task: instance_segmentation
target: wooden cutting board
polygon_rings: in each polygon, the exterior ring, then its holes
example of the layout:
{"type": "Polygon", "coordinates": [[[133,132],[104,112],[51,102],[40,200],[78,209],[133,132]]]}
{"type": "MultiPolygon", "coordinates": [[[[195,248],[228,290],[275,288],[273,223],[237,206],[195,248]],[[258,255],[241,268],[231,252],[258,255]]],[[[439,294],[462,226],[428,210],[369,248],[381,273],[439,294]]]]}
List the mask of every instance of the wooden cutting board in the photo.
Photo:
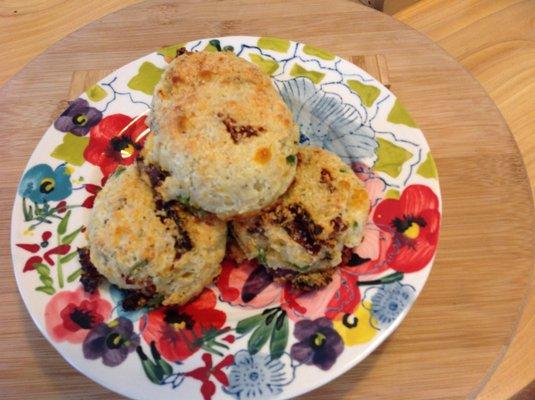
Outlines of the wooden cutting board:
{"type": "Polygon", "coordinates": [[[520,312],[534,258],[533,206],[526,174],[516,146],[499,112],[476,81],[456,62],[429,39],[383,14],[344,0],[298,0],[289,2],[278,0],[185,1],[173,3],[161,0],[140,3],[99,20],[66,37],[34,60],[0,90],[1,183],[0,200],[0,270],[5,278],[0,281],[0,298],[4,319],[0,327],[0,394],[8,399],[31,398],[113,398],[117,397],[76,372],[58,355],[33,326],[16,290],[9,254],[9,228],[12,203],[19,177],[37,141],[53,119],[61,101],[72,95],[77,81],[89,81],[163,45],[204,37],[242,34],[276,36],[309,43],[345,57],[383,55],[392,89],[408,109],[426,135],[438,165],[444,201],[444,218],[438,255],[427,285],[403,324],[381,347],[359,365],[336,380],[305,397],[317,399],[362,398],[447,399],[465,398],[477,394],[508,344],[520,312]]]}

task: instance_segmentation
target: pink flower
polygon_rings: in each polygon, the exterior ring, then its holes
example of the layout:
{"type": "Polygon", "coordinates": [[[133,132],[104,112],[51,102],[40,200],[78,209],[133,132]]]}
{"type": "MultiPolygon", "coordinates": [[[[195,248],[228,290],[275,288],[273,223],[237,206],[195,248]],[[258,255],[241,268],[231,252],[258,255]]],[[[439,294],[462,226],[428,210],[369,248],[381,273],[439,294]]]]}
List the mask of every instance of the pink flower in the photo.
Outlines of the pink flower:
{"type": "Polygon", "coordinates": [[[387,252],[392,242],[392,235],[387,232],[381,230],[369,220],[364,231],[364,236],[360,245],[350,251],[350,253],[345,257],[343,262],[346,266],[351,267],[353,271],[359,275],[369,275],[381,273],[389,268],[387,257],[387,252]]]}
{"type": "Polygon", "coordinates": [[[372,207],[374,207],[383,196],[387,186],[385,182],[370,168],[364,164],[358,162],[354,162],[351,166],[356,175],[357,175],[364,184],[369,196],[372,207]]]}
{"type": "Polygon", "coordinates": [[[333,276],[332,282],[321,290],[310,292],[303,292],[293,289],[290,284],[281,284],[274,282],[272,277],[263,266],[259,266],[256,262],[245,262],[238,264],[229,258],[222,263],[222,272],[216,284],[219,290],[221,299],[232,304],[256,309],[274,305],[280,306],[292,320],[300,320],[306,318],[313,319],[325,316],[332,319],[342,312],[348,313],[353,312],[360,299],[360,293],[357,284],[357,276],[349,267],[340,268],[333,276]]]}
{"type": "Polygon", "coordinates": [[[47,332],[55,341],[60,342],[66,341],[73,344],[82,343],[90,330],[94,327],[110,318],[112,307],[110,303],[100,297],[98,291],[92,294],[86,293],[81,286],[75,291],[63,291],[58,293],[52,297],[46,306],[45,311],[45,323],[47,332]]]}

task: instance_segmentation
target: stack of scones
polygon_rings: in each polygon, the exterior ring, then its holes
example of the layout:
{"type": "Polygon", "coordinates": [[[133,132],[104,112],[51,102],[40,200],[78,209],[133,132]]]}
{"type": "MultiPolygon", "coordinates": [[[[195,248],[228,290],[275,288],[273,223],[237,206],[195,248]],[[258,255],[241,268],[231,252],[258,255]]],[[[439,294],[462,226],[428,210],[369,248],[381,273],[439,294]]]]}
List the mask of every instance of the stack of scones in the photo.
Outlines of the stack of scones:
{"type": "Polygon", "coordinates": [[[314,290],[327,285],[341,260],[343,249],[360,244],[370,205],[368,195],[362,183],[345,163],[336,155],[320,148],[299,146],[299,131],[289,110],[273,86],[270,78],[255,65],[228,52],[182,52],[169,64],[155,90],[149,118],[150,134],[137,162],[112,175],[96,198],[87,229],[89,260],[99,274],[121,288],[139,292],[140,306],[152,298],[165,305],[186,303],[195,297],[220,274],[222,261],[229,247],[236,258],[256,259],[279,281],[288,282],[300,290],[314,290]]]}

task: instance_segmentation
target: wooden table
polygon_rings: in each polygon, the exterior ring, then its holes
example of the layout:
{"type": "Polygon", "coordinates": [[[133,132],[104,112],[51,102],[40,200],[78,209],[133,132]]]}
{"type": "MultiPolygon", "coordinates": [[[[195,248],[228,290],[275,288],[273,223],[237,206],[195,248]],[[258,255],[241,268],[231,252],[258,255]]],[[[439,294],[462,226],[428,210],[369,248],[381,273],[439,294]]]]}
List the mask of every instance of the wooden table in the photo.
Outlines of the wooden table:
{"type": "MultiPolygon", "coordinates": [[[[535,37],[533,18],[535,14],[535,2],[531,0],[509,0],[505,1],[481,0],[468,7],[465,0],[426,0],[404,10],[395,16],[399,20],[424,33],[450,53],[478,79],[503,114],[520,149],[529,176],[533,194],[535,190],[535,160],[533,127],[535,122],[535,37]],[[499,32],[493,34],[499,26],[499,32]]],[[[531,387],[524,393],[526,399],[535,397],[535,273],[526,278],[527,296],[521,305],[522,313],[515,331],[503,352],[503,356],[488,373],[489,381],[477,396],[482,400],[508,398],[531,383],[531,387]]]]}
{"type": "Polygon", "coordinates": [[[34,397],[41,398],[110,398],[114,396],[79,374],[65,363],[37,331],[20,302],[11,270],[8,236],[11,206],[18,179],[35,144],[53,118],[60,102],[68,95],[73,71],[113,69],[162,45],[208,36],[242,34],[279,36],[310,43],[347,57],[366,54],[384,54],[387,58],[392,89],[406,106],[425,133],[437,161],[443,191],[445,210],[439,254],[426,288],[403,324],[382,346],[361,364],[330,384],[310,394],[307,398],[368,398],[448,399],[473,397],[479,393],[509,348],[524,302],[532,273],[534,252],[533,205],[528,181],[522,160],[505,122],[483,89],[465,69],[429,39],[385,15],[344,0],[324,1],[195,1],[190,0],[179,4],[157,1],[141,3],[107,16],[66,37],[30,63],[0,90],[0,134],[2,139],[0,209],[0,268],[6,278],[0,281],[4,320],[0,332],[0,393],[6,398],[34,397]]]}

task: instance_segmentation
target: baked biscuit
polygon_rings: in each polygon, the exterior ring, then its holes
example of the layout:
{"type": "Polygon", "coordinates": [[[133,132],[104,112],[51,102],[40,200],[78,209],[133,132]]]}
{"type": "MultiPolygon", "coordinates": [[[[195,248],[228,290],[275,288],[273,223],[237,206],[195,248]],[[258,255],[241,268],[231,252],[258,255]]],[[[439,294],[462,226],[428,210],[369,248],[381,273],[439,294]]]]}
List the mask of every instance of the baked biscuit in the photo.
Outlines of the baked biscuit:
{"type": "Polygon", "coordinates": [[[363,229],[369,212],[370,202],[363,184],[347,165],[331,152],[316,147],[300,147],[298,154],[298,165],[295,180],[289,189],[275,207],[255,217],[232,222],[233,233],[242,250],[249,259],[255,258],[275,272],[275,276],[287,279],[298,279],[301,286],[306,286],[307,281],[311,282],[309,286],[314,288],[324,286],[329,280],[325,279],[341,261],[343,248],[357,246],[362,239],[363,229]],[[329,274],[316,274],[329,270],[329,274]]]}
{"type": "Polygon", "coordinates": [[[145,163],[157,165],[166,175],[158,190],[164,200],[179,200],[212,213],[223,219],[230,219],[242,215],[250,215],[271,204],[288,189],[295,175],[295,155],[299,132],[290,112],[272,84],[270,78],[255,65],[228,52],[213,53],[199,52],[180,55],[170,63],[155,89],[149,122],[153,135],[152,142],[142,154],[145,163]]]}
{"type": "Polygon", "coordinates": [[[146,184],[137,165],[131,165],[111,176],[104,187],[97,195],[87,229],[91,261],[98,271],[112,283],[124,289],[137,289],[161,295],[164,304],[183,304],[199,294],[220,272],[220,263],[224,256],[227,230],[225,223],[213,217],[200,218],[183,209],[179,203],[164,204],[155,197],[150,186],[146,184]]]}

